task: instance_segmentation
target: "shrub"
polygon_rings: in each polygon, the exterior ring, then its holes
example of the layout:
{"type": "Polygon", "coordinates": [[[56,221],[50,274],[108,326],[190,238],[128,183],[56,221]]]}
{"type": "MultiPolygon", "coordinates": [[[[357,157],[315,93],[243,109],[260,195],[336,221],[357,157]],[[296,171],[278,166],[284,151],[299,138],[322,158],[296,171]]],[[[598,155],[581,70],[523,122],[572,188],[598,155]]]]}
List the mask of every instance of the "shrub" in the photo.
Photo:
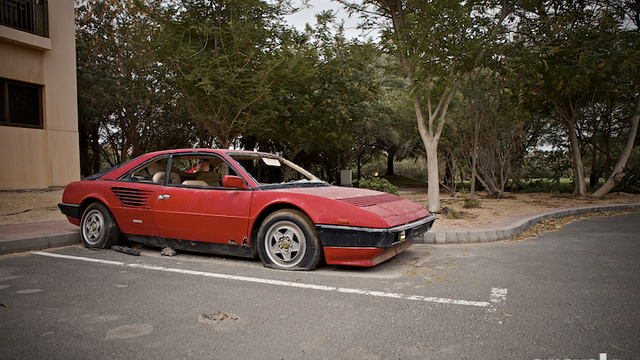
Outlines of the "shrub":
{"type": "Polygon", "coordinates": [[[619,184],[612,190],[615,191],[630,193],[640,193],[640,171],[636,169],[630,169],[625,172],[625,176],[621,180],[619,184]]]}
{"type": "Polygon", "coordinates": [[[463,195],[461,198],[463,201],[463,207],[466,208],[480,208],[481,206],[481,202],[477,199],[475,199],[467,195],[463,195]]]}
{"type": "Polygon", "coordinates": [[[359,180],[357,184],[359,188],[363,188],[368,189],[385,192],[396,195],[398,194],[397,190],[398,188],[385,179],[380,177],[370,177],[366,178],[363,178],[359,180]]]}
{"type": "Polygon", "coordinates": [[[420,157],[418,158],[411,158],[403,159],[402,161],[395,163],[395,173],[402,176],[411,178],[419,181],[426,182],[427,178],[427,164],[425,158],[420,157]]]}

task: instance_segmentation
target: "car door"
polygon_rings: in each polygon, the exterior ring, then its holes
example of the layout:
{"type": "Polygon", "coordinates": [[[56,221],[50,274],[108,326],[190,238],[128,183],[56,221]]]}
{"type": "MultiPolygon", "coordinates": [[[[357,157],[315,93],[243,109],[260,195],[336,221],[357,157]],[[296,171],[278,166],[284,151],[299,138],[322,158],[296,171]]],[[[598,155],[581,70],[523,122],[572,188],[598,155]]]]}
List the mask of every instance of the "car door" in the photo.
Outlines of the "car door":
{"type": "MultiPolygon", "coordinates": [[[[181,178],[180,184],[172,183],[165,183],[152,200],[152,205],[158,236],[168,239],[193,241],[222,244],[241,245],[247,242],[248,236],[248,226],[251,202],[251,190],[246,190],[225,188],[217,184],[197,185],[198,180],[190,180],[198,177],[196,173],[190,173],[194,165],[186,166],[182,169],[176,168],[175,164],[180,157],[172,160],[171,172],[178,174],[181,178]]],[[[210,156],[199,159],[192,156],[187,158],[193,163],[214,162],[220,166],[228,166],[219,158],[210,156]]],[[[175,174],[170,177],[175,178],[175,174]]]]}
{"type": "Polygon", "coordinates": [[[128,235],[148,237],[154,237],[158,236],[157,229],[152,208],[153,201],[158,191],[162,189],[162,184],[153,180],[154,176],[159,177],[155,174],[161,174],[165,172],[169,158],[168,156],[160,156],[149,161],[132,170],[132,171],[110,185],[111,192],[117,200],[117,205],[110,208],[122,232],[128,235]]]}
{"type": "Polygon", "coordinates": [[[111,190],[121,206],[117,208],[110,208],[113,214],[121,231],[126,234],[131,235],[153,237],[157,236],[157,229],[153,213],[151,209],[151,205],[156,192],[161,188],[157,185],[140,183],[124,182],[113,183],[111,190]]]}

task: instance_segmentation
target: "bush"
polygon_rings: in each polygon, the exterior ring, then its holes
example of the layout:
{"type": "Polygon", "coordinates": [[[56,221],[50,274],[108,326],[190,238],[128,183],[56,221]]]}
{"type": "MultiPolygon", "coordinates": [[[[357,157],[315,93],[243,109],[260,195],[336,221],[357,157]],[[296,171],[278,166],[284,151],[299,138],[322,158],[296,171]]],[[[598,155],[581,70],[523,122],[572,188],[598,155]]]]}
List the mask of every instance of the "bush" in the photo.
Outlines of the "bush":
{"type": "Polygon", "coordinates": [[[418,180],[418,181],[427,182],[427,166],[426,159],[422,157],[417,158],[408,158],[396,163],[395,164],[395,173],[402,176],[418,180]]]}
{"type": "Polygon", "coordinates": [[[366,178],[363,178],[358,181],[357,185],[359,188],[363,188],[368,189],[385,192],[396,195],[398,194],[397,190],[398,188],[392,184],[387,180],[383,178],[377,177],[370,177],[366,178]]]}
{"type": "Polygon", "coordinates": [[[463,207],[466,208],[480,208],[481,206],[481,202],[477,199],[475,199],[466,194],[464,195],[463,195],[461,199],[463,200],[463,207]]]}
{"type": "Polygon", "coordinates": [[[537,179],[520,180],[518,184],[512,187],[512,192],[523,193],[530,193],[551,192],[572,193],[574,186],[573,181],[569,179],[552,180],[544,178],[537,179]]]}
{"type": "Polygon", "coordinates": [[[612,191],[631,193],[640,193],[640,171],[636,169],[631,169],[626,171],[625,172],[625,176],[621,180],[619,184],[612,191]]]}

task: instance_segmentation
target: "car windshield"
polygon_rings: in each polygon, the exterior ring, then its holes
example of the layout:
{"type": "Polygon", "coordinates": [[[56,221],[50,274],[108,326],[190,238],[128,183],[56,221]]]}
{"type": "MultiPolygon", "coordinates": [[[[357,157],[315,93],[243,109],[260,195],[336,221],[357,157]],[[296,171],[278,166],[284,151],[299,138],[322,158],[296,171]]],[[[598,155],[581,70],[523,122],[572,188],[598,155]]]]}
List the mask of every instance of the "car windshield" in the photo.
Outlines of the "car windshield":
{"type": "Polygon", "coordinates": [[[259,183],[261,187],[303,186],[305,185],[314,186],[325,184],[324,182],[307,171],[287,160],[277,156],[255,153],[236,153],[230,155],[235,161],[243,167],[248,174],[252,176],[255,181],[259,183]]]}

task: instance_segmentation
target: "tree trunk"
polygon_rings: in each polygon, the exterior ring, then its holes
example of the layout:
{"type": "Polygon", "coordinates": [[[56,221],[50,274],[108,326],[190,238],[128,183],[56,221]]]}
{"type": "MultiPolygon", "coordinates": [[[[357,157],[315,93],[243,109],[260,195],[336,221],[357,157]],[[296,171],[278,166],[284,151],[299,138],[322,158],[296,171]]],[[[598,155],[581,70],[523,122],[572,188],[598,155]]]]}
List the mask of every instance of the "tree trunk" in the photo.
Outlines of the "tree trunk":
{"type": "Polygon", "coordinates": [[[85,121],[81,118],[79,122],[79,135],[80,153],[81,175],[86,176],[91,175],[92,164],[90,159],[89,154],[90,141],[87,135],[88,130],[83,124],[85,121]]]}
{"type": "Polygon", "coordinates": [[[471,168],[470,189],[470,196],[473,200],[475,197],[476,188],[477,170],[477,151],[474,147],[472,154],[471,168]]]}
{"type": "Polygon", "coordinates": [[[386,176],[393,176],[394,174],[394,158],[397,151],[397,147],[395,145],[388,149],[387,166],[386,176]]]}
{"type": "Polygon", "coordinates": [[[622,154],[613,171],[603,186],[598,189],[592,196],[595,198],[601,198],[612,190],[621,180],[624,176],[624,170],[629,157],[633,148],[640,120],[640,97],[639,97],[635,115],[631,119],[631,126],[626,144],[622,154]]]}
{"type": "Polygon", "coordinates": [[[586,185],[584,173],[584,167],[581,156],[579,142],[575,126],[574,120],[565,119],[564,123],[567,128],[569,137],[572,154],[573,163],[574,167],[574,174],[575,188],[573,194],[577,196],[586,196],[586,185]]]}
{"type": "Polygon", "coordinates": [[[430,138],[428,139],[424,139],[424,143],[427,155],[428,182],[427,201],[428,210],[431,212],[438,212],[440,209],[439,182],[439,172],[437,151],[438,143],[438,139],[430,138]]]}
{"type": "Polygon", "coordinates": [[[454,154],[450,153],[451,154],[446,154],[445,169],[445,178],[444,176],[445,187],[447,187],[452,197],[456,196],[457,187],[456,178],[457,177],[456,170],[456,166],[454,154]]]}
{"type": "Polygon", "coordinates": [[[595,146],[593,146],[592,155],[592,160],[590,176],[589,186],[592,187],[596,186],[598,182],[597,169],[597,150],[595,146]]]}
{"type": "MultiPolygon", "coordinates": [[[[474,127],[473,148],[471,156],[471,175],[470,196],[472,199],[475,198],[477,171],[478,148],[479,140],[479,134],[483,116],[478,114],[476,110],[474,117],[474,127]]],[[[477,109],[477,105],[473,107],[477,109]]]]}

